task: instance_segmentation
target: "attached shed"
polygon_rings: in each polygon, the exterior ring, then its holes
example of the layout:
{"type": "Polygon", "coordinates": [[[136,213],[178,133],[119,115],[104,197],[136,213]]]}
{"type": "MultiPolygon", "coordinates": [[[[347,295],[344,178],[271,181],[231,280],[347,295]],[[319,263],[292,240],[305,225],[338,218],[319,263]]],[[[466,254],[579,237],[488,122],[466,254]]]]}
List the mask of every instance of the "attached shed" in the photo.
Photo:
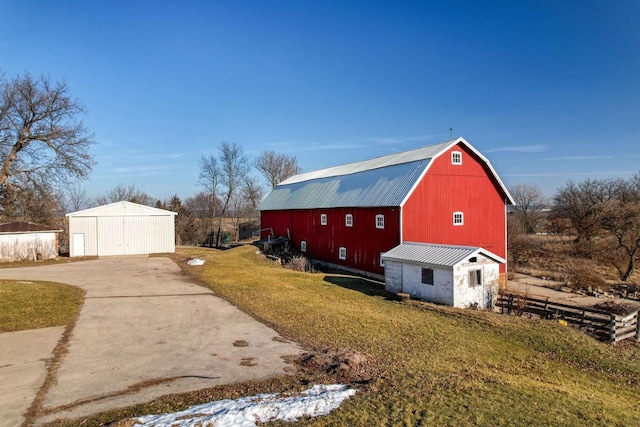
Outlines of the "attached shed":
{"type": "Polygon", "coordinates": [[[479,247],[445,245],[405,242],[393,248],[382,256],[385,270],[385,288],[391,292],[409,294],[413,297],[436,303],[463,308],[474,306],[483,309],[492,307],[498,294],[499,284],[499,264],[506,262],[502,258],[479,247]]]}
{"type": "Polygon", "coordinates": [[[26,260],[51,259],[58,257],[58,235],[62,230],[44,225],[27,222],[11,222],[0,224],[0,259],[9,261],[26,260]]]}
{"type": "Polygon", "coordinates": [[[175,218],[178,213],[125,201],[114,203],[67,214],[69,221],[70,256],[111,256],[162,253],[175,253],[175,218]]]}

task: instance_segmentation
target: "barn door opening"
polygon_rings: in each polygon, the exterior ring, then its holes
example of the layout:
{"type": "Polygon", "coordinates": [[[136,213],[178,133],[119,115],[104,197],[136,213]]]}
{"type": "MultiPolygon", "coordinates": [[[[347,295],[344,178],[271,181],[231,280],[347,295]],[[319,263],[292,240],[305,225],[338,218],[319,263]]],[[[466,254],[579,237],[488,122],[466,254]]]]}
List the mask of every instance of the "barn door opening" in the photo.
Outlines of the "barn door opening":
{"type": "Polygon", "coordinates": [[[72,237],[72,248],[73,252],[71,256],[85,256],[85,235],[82,233],[74,233],[72,237]]]}

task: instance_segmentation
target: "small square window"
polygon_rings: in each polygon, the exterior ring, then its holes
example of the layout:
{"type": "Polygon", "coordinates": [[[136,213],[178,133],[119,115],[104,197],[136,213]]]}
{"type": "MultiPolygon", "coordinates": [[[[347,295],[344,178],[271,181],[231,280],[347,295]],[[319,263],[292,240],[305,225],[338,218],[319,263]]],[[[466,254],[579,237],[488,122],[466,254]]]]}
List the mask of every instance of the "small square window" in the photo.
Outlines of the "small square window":
{"type": "Polygon", "coordinates": [[[375,220],[376,218],[376,228],[380,229],[384,229],[385,227],[385,219],[384,215],[380,214],[377,214],[375,220]]]}
{"type": "Polygon", "coordinates": [[[453,225],[463,225],[464,223],[464,219],[463,212],[454,212],[453,215],[453,225]]]}
{"type": "Polygon", "coordinates": [[[424,284],[428,285],[432,285],[434,284],[433,275],[433,269],[429,268],[422,268],[422,278],[421,282],[424,284]]]}
{"type": "Polygon", "coordinates": [[[307,245],[306,241],[301,241],[300,246],[301,253],[302,252],[306,252],[307,250],[307,245]]]}
{"type": "Polygon", "coordinates": [[[462,153],[458,151],[455,151],[451,153],[451,160],[452,164],[457,165],[461,165],[462,163],[462,153]]]}
{"type": "Polygon", "coordinates": [[[340,247],[339,250],[339,259],[344,260],[346,260],[347,255],[347,251],[345,247],[340,247]]]}
{"type": "Polygon", "coordinates": [[[473,288],[482,285],[482,270],[479,269],[469,270],[469,287],[473,288]]]}
{"type": "Polygon", "coordinates": [[[381,253],[380,254],[379,266],[381,267],[385,267],[385,265],[383,257],[385,253],[386,252],[383,252],[381,253]]]}
{"type": "Polygon", "coordinates": [[[353,225],[353,215],[351,214],[346,214],[345,219],[345,225],[348,227],[352,227],[353,225]]]}
{"type": "Polygon", "coordinates": [[[325,214],[321,214],[320,218],[320,222],[322,226],[326,226],[327,224],[327,215],[325,214]]]}

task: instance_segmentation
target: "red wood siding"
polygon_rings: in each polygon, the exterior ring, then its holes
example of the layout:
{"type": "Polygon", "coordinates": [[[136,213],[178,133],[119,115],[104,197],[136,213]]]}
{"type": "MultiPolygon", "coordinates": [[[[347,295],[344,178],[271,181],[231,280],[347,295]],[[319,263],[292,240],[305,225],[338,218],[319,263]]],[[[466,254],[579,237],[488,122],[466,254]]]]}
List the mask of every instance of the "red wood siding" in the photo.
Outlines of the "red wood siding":
{"type": "Polygon", "coordinates": [[[306,257],[377,274],[384,275],[384,269],[379,266],[380,254],[400,244],[400,219],[399,208],[331,208],[327,209],[295,210],[269,211],[261,212],[261,228],[273,228],[275,236],[290,236],[294,247],[299,251],[301,242],[305,241],[307,245],[306,257]],[[385,215],[385,229],[376,229],[376,217],[379,213],[385,215]],[[345,247],[347,251],[346,261],[339,259],[339,247],[345,247]],[[353,215],[353,227],[347,227],[345,221],[347,213],[353,215]],[[320,218],[322,214],[327,214],[327,225],[321,225],[320,218]]]}
{"type": "MultiPolygon", "coordinates": [[[[402,208],[402,240],[406,241],[473,246],[480,246],[506,259],[505,234],[505,206],[504,195],[500,187],[493,179],[491,173],[477,157],[463,146],[457,145],[433,161],[425,176],[402,208]],[[451,151],[462,151],[462,165],[452,165],[451,160],[451,151]],[[453,226],[453,212],[464,212],[464,224],[460,226],[453,226]]],[[[501,273],[505,271],[505,266],[501,264],[501,273]]]]}

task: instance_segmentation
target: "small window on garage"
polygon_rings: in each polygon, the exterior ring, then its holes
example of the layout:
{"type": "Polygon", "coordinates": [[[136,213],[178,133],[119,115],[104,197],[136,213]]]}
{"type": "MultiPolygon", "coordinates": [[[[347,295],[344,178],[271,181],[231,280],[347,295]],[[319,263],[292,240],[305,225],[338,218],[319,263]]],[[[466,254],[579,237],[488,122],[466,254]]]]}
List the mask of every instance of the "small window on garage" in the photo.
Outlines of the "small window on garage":
{"type": "Polygon", "coordinates": [[[464,217],[463,212],[454,212],[453,215],[453,225],[456,226],[460,226],[464,224],[464,217]]]}
{"type": "Polygon", "coordinates": [[[347,251],[345,247],[340,247],[339,250],[339,259],[344,260],[346,260],[347,256],[347,251]]]}
{"type": "Polygon", "coordinates": [[[327,224],[327,215],[325,214],[321,214],[320,218],[320,222],[322,226],[326,226],[327,224]]]}
{"type": "Polygon", "coordinates": [[[384,229],[385,227],[385,218],[383,214],[379,214],[375,216],[376,224],[376,228],[380,229],[384,229]]]}
{"type": "Polygon", "coordinates": [[[307,250],[307,245],[306,241],[301,241],[300,246],[301,253],[302,252],[306,252],[307,250]]]}
{"type": "Polygon", "coordinates": [[[421,282],[424,284],[428,285],[432,285],[434,284],[433,275],[433,269],[429,268],[422,268],[422,278],[421,282]]]}
{"type": "Polygon", "coordinates": [[[469,270],[469,287],[473,288],[482,285],[482,270],[480,269],[469,270]]]}
{"type": "Polygon", "coordinates": [[[351,214],[346,214],[345,217],[345,225],[348,227],[352,227],[353,225],[353,215],[351,214]]]}
{"type": "Polygon", "coordinates": [[[458,151],[453,151],[451,154],[451,160],[453,165],[462,165],[462,153],[458,151]]]}
{"type": "Polygon", "coordinates": [[[385,253],[386,252],[381,252],[380,255],[379,265],[380,267],[384,267],[385,266],[383,257],[385,253]]]}

